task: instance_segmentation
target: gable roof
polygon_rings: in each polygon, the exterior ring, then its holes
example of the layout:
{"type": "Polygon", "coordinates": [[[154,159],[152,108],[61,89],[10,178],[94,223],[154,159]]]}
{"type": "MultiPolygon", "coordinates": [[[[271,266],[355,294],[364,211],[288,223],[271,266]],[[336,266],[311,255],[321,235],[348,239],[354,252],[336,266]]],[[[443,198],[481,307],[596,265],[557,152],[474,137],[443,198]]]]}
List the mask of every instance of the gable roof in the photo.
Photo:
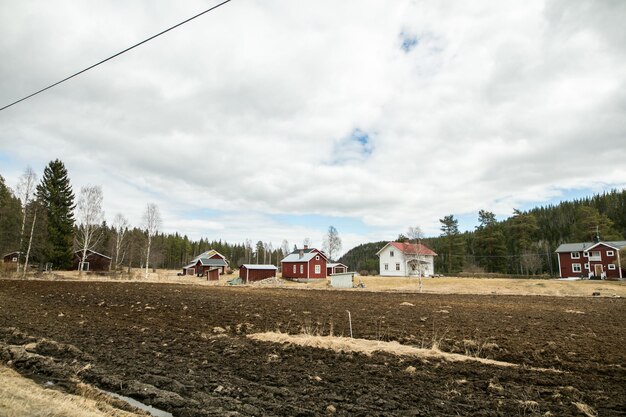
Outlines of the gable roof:
{"type": "Polygon", "coordinates": [[[316,256],[322,256],[326,260],[328,260],[327,256],[322,252],[314,248],[309,248],[307,249],[299,249],[295,250],[280,261],[283,262],[308,262],[316,256]],[[300,252],[302,252],[302,257],[300,257],[300,252]]]}
{"type": "Polygon", "coordinates": [[[215,250],[211,249],[211,250],[206,251],[198,255],[192,259],[191,263],[197,263],[197,261],[203,258],[210,258],[215,255],[217,255],[223,259],[225,261],[226,261],[226,257],[215,250]]]}
{"type": "MultiPolygon", "coordinates": [[[[87,257],[88,257],[93,254],[98,255],[107,259],[112,259],[112,258],[108,256],[92,250],[91,249],[87,249],[87,257]]],[[[83,251],[82,249],[74,252],[75,254],[80,256],[80,255],[83,251]]]]}
{"type": "Polygon", "coordinates": [[[227,266],[227,262],[223,259],[203,258],[196,260],[196,264],[199,262],[201,265],[206,266],[227,266]]]}
{"type": "Polygon", "coordinates": [[[398,242],[390,242],[387,244],[377,252],[379,256],[381,252],[390,245],[399,250],[404,254],[417,255],[415,254],[422,255],[438,256],[435,252],[425,245],[421,243],[417,244],[398,242]]]}
{"type": "Polygon", "coordinates": [[[265,264],[242,264],[241,267],[244,267],[249,270],[277,270],[277,267],[273,265],[265,264]]]}
{"type": "Polygon", "coordinates": [[[602,241],[598,242],[589,242],[569,243],[561,244],[555,251],[556,253],[573,252],[578,252],[587,251],[592,248],[598,245],[603,244],[611,247],[617,250],[621,249],[622,247],[626,247],[626,241],[602,241]]]}
{"type": "Polygon", "coordinates": [[[333,268],[338,266],[342,266],[347,268],[347,265],[346,265],[342,263],[327,263],[327,269],[328,267],[333,268]]]}

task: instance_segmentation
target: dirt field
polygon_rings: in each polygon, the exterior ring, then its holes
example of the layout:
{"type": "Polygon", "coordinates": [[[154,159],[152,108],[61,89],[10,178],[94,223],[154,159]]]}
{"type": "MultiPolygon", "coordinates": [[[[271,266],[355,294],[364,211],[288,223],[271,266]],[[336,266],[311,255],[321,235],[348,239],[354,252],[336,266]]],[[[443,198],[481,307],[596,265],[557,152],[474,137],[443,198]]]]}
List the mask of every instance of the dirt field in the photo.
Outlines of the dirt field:
{"type": "Polygon", "coordinates": [[[229,287],[140,283],[0,280],[0,360],[21,372],[72,391],[79,380],[139,400],[179,416],[248,415],[309,416],[323,415],[506,416],[611,416],[626,415],[626,337],[625,332],[626,300],[618,297],[572,297],[395,293],[344,291],[315,291],[253,287],[235,288],[229,287]],[[504,362],[521,366],[503,366],[473,361],[454,361],[388,353],[367,354],[251,340],[247,335],[263,332],[349,336],[348,310],[351,314],[354,337],[428,348],[437,345],[441,351],[504,362]]]}

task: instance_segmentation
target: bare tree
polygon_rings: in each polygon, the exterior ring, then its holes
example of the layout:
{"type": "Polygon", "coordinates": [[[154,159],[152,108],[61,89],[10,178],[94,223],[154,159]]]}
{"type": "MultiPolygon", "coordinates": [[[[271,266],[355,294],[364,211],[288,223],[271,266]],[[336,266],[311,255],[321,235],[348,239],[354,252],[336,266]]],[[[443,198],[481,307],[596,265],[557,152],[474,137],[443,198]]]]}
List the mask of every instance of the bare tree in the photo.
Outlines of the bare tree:
{"type": "Polygon", "coordinates": [[[97,244],[102,236],[101,226],[104,215],[102,208],[103,197],[102,188],[99,186],[85,186],[81,188],[77,204],[77,221],[79,224],[76,237],[79,248],[81,252],[80,256],[81,260],[78,265],[79,275],[83,272],[84,266],[88,257],[88,251],[93,249],[97,244]]]}
{"type": "Polygon", "coordinates": [[[269,264],[272,264],[272,258],[273,246],[271,242],[268,243],[266,248],[268,253],[269,259],[269,264]]]}
{"type": "Polygon", "coordinates": [[[153,237],[156,235],[161,224],[161,219],[158,207],[155,203],[148,203],[143,217],[144,225],[147,237],[146,256],[145,273],[145,277],[148,277],[149,270],[150,250],[153,237]]]}
{"type": "Polygon", "coordinates": [[[125,238],[128,231],[129,223],[127,219],[121,213],[117,213],[114,218],[112,226],[114,230],[115,234],[114,251],[114,261],[112,262],[112,266],[116,272],[123,261],[125,254],[125,238]]]}
{"type": "Polygon", "coordinates": [[[419,226],[413,226],[408,228],[407,235],[409,242],[414,244],[415,250],[410,250],[405,252],[406,260],[406,269],[410,276],[412,270],[416,271],[419,279],[419,292],[422,292],[422,278],[424,270],[424,260],[421,251],[421,240],[423,237],[423,232],[419,226]]]}
{"type": "Polygon", "coordinates": [[[282,241],[281,248],[283,258],[287,256],[290,252],[289,245],[288,241],[286,239],[282,241]]]}
{"type": "Polygon", "coordinates": [[[22,209],[22,222],[20,231],[20,235],[18,251],[18,260],[17,271],[20,271],[22,248],[26,223],[28,205],[34,195],[37,179],[36,175],[32,168],[28,166],[18,181],[16,189],[16,194],[21,203],[22,209]]]}
{"type": "Polygon", "coordinates": [[[335,255],[341,250],[342,244],[341,238],[339,237],[337,229],[331,225],[328,230],[327,234],[323,237],[323,251],[327,253],[329,260],[333,260],[335,255]]]}
{"type": "Polygon", "coordinates": [[[25,259],[23,271],[23,277],[25,277],[28,269],[30,252],[31,251],[32,243],[37,215],[37,209],[35,206],[35,209],[33,213],[33,218],[31,228],[28,245],[26,254],[25,259]]]}
{"type": "Polygon", "coordinates": [[[303,246],[305,246],[310,247],[311,245],[311,239],[307,237],[305,238],[304,238],[303,242],[303,246]]]}

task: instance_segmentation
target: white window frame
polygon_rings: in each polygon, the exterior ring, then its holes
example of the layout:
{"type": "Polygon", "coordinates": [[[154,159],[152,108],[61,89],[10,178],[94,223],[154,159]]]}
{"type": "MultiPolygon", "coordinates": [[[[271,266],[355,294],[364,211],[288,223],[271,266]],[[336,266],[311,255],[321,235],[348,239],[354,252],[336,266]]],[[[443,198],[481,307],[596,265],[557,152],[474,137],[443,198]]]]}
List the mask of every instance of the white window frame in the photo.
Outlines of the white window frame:
{"type": "Polygon", "coordinates": [[[296,273],[297,269],[297,267],[294,263],[293,268],[293,273],[296,273]]]}
{"type": "Polygon", "coordinates": [[[610,250],[606,252],[607,257],[613,257],[615,255],[614,251],[610,250]]]}
{"type": "Polygon", "coordinates": [[[14,263],[18,262],[18,258],[17,257],[13,257],[12,260],[13,264],[14,263]]]}
{"type": "Polygon", "coordinates": [[[580,259],[580,252],[571,252],[571,259],[580,259]]]}
{"type": "Polygon", "coordinates": [[[614,270],[616,269],[616,265],[612,263],[610,264],[608,264],[608,270],[614,270]]]}
{"type": "Polygon", "coordinates": [[[586,270],[590,270],[590,265],[589,263],[585,263],[584,265],[584,269],[586,270]]]}
{"type": "Polygon", "coordinates": [[[602,260],[601,251],[592,251],[589,257],[589,260],[594,261],[600,261],[602,260]]]}
{"type": "Polygon", "coordinates": [[[321,272],[321,266],[319,265],[315,265],[315,274],[320,274],[321,272]]]}
{"type": "Polygon", "coordinates": [[[390,252],[390,257],[394,257],[394,252],[392,249],[390,252]]]}
{"type": "Polygon", "coordinates": [[[578,273],[582,272],[581,265],[580,263],[573,263],[572,266],[572,272],[578,273]]]}
{"type": "Polygon", "coordinates": [[[389,264],[387,263],[385,263],[384,266],[384,270],[387,271],[388,269],[389,264]]]}
{"type": "Polygon", "coordinates": [[[315,260],[320,260],[320,258],[321,257],[317,256],[316,255],[315,260]]]}
{"type": "Polygon", "coordinates": [[[396,271],[400,271],[400,263],[396,263],[396,271]]]}
{"type": "Polygon", "coordinates": [[[304,267],[301,263],[300,268],[300,274],[303,274],[304,272],[304,267]]]}
{"type": "Polygon", "coordinates": [[[589,253],[586,251],[584,251],[583,254],[583,256],[587,258],[589,257],[589,253]]]}

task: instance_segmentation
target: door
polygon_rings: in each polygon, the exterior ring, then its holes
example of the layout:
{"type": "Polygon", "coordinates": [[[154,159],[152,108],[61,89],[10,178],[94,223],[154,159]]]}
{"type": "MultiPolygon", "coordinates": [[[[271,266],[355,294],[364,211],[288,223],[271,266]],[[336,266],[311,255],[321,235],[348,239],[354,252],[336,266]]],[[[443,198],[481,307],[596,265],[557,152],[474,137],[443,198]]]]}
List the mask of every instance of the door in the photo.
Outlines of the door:
{"type": "Polygon", "coordinates": [[[603,265],[601,264],[595,264],[594,267],[594,276],[599,277],[602,275],[603,269],[603,265]]]}

